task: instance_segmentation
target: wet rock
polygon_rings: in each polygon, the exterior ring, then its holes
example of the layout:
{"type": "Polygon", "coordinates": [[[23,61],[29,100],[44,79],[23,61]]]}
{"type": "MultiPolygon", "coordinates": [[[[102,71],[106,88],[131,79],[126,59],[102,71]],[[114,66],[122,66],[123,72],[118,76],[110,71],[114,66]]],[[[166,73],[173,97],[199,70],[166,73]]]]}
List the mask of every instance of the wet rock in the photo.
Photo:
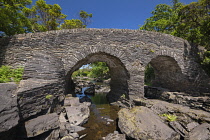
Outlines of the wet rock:
{"type": "Polygon", "coordinates": [[[70,124],[77,125],[81,125],[87,122],[88,118],[90,114],[89,107],[84,104],[82,104],[78,106],[66,106],[65,108],[67,113],[68,119],[70,124]]]}
{"type": "Polygon", "coordinates": [[[0,83],[0,132],[8,131],[10,129],[14,127],[18,124],[19,118],[17,103],[17,97],[15,93],[16,87],[17,89],[17,84],[13,83],[0,83]]]}
{"type": "Polygon", "coordinates": [[[136,106],[146,106],[145,100],[142,98],[136,98],[138,99],[134,99],[133,101],[136,106]]]}
{"type": "Polygon", "coordinates": [[[103,92],[104,93],[108,93],[110,91],[110,87],[108,86],[104,86],[106,87],[99,86],[99,88],[95,90],[95,91],[99,93],[103,92]]]}
{"type": "Polygon", "coordinates": [[[126,140],[126,138],[125,134],[117,134],[111,133],[107,135],[104,140],[126,140]]]}
{"type": "Polygon", "coordinates": [[[85,96],[79,99],[80,103],[87,102],[92,102],[92,101],[89,97],[85,96]]]}
{"type": "Polygon", "coordinates": [[[52,113],[52,114],[43,115],[38,117],[25,122],[25,126],[27,134],[27,137],[33,137],[41,134],[48,131],[55,129],[59,127],[59,117],[56,113],[52,113]]]}
{"type": "Polygon", "coordinates": [[[119,118],[119,120],[118,125],[122,133],[126,134],[128,137],[133,138],[138,140],[145,139],[163,139],[178,140],[180,139],[180,135],[173,130],[165,124],[164,124],[159,116],[154,113],[153,112],[153,111],[145,107],[135,107],[130,110],[125,108],[120,110],[118,114],[119,118]]]}
{"type": "Polygon", "coordinates": [[[71,136],[65,136],[60,139],[62,140],[77,140],[73,138],[75,137],[71,136]]]}
{"type": "Polygon", "coordinates": [[[76,133],[71,133],[68,135],[71,135],[74,139],[74,140],[79,138],[79,135],[76,133]]]}
{"type": "Polygon", "coordinates": [[[204,123],[194,128],[189,134],[189,139],[192,140],[209,140],[210,138],[210,124],[204,123]]]}
{"type": "Polygon", "coordinates": [[[95,93],[95,88],[93,87],[89,87],[91,88],[88,88],[83,92],[87,95],[94,95],[95,93]]]}
{"type": "Polygon", "coordinates": [[[108,79],[103,81],[103,83],[108,84],[111,82],[111,78],[108,79]]]}
{"type": "Polygon", "coordinates": [[[81,139],[82,139],[88,135],[86,134],[82,135],[78,138],[81,139]]]}
{"type": "Polygon", "coordinates": [[[113,122],[115,121],[111,119],[107,119],[107,122],[113,122]]]}

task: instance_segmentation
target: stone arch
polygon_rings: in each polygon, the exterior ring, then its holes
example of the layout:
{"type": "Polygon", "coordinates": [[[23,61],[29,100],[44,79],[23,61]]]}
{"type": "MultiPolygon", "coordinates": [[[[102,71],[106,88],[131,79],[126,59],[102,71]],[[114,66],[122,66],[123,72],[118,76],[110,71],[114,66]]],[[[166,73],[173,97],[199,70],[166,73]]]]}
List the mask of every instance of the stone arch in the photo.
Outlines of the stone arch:
{"type": "Polygon", "coordinates": [[[188,86],[189,86],[185,76],[182,72],[182,70],[179,64],[175,59],[176,58],[166,55],[157,55],[157,56],[151,59],[149,63],[153,67],[155,75],[155,79],[152,83],[153,86],[161,87],[166,88],[173,91],[180,91],[187,90],[188,86]]]}
{"type": "Polygon", "coordinates": [[[110,86],[111,91],[108,93],[107,97],[110,103],[118,100],[123,94],[126,95],[127,98],[129,98],[128,93],[128,86],[129,74],[121,60],[115,56],[111,55],[107,53],[102,52],[98,52],[96,53],[92,53],[88,55],[84,58],[78,61],[77,62],[67,73],[66,78],[67,83],[66,88],[66,93],[74,93],[73,88],[74,90],[74,84],[71,78],[72,73],[77,70],[83,65],[98,61],[102,62],[106,62],[110,70],[111,79],[110,86]]]}

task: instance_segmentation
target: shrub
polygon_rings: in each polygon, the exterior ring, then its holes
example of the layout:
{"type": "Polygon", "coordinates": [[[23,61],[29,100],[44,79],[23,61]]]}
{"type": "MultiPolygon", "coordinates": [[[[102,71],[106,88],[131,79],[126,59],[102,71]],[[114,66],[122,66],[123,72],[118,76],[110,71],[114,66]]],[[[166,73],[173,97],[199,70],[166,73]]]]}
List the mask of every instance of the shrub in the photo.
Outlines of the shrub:
{"type": "Polygon", "coordinates": [[[177,117],[176,115],[167,114],[163,114],[159,116],[167,117],[166,118],[166,120],[171,121],[176,121],[177,117]]]}
{"type": "Polygon", "coordinates": [[[13,82],[17,82],[17,83],[21,81],[22,79],[23,71],[24,71],[23,67],[19,67],[15,69],[14,69],[9,66],[4,66],[4,65],[0,67],[0,83],[13,82]]]}
{"type": "Polygon", "coordinates": [[[47,94],[45,98],[48,99],[50,99],[54,96],[50,94],[48,94],[48,96],[47,94]]]}

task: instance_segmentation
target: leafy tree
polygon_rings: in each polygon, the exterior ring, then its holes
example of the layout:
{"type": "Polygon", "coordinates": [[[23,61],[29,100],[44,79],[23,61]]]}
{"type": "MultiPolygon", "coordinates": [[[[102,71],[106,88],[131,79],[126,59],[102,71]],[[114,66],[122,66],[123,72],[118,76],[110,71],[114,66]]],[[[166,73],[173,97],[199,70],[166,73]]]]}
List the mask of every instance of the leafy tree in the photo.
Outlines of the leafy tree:
{"type": "Polygon", "coordinates": [[[69,20],[64,20],[64,22],[65,23],[61,24],[61,28],[64,29],[69,29],[78,28],[82,28],[86,27],[84,26],[82,21],[78,19],[73,19],[69,20]]]}
{"type": "Polygon", "coordinates": [[[84,26],[86,27],[91,21],[90,18],[92,18],[92,13],[89,14],[85,11],[81,10],[79,14],[80,16],[81,21],[82,21],[84,26]]]}
{"type": "Polygon", "coordinates": [[[26,16],[27,17],[29,18],[32,24],[33,31],[37,32],[38,31],[45,31],[54,30],[58,29],[58,27],[63,21],[66,17],[66,15],[62,14],[61,11],[62,10],[60,6],[57,4],[52,5],[48,4],[46,4],[46,1],[42,0],[38,0],[32,8],[24,8],[23,10],[26,16]]]}
{"type": "Polygon", "coordinates": [[[144,25],[140,27],[140,29],[145,30],[161,32],[171,34],[185,39],[192,43],[203,46],[207,49],[207,52],[205,52],[203,59],[201,63],[206,71],[206,72],[210,74],[210,68],[209,59],[210,59],[208,51],[210,51],[210,1],[208,0],[200,0],[197,2],[193,2],[187,5],[184,5],[179,2],[179,0],[172,0],[172,6],[164,4],[160,4],[156,6],[154,11],[152,11],[153,16],[147,19],[146,20],[144,25]]]}
{"type": "Polygon", "coordinates": [[[155,8],[155,10],[151,12],[154,15],[147,19],[146,20],[144,25],[139,28],[142,30],[155,31],[160,32],[167,33],[169,34],[173,32],[177,23],[178,16],[178,12],[182,5],[178,0],[172,0],[173,4],[172,6],[165,4],[158,4],[155,8]]]}
{"type": "Polygon", "coordinates": [[[30,22],[24,15],[22,11],[25,7],[31,3],[31,0],[0,0],[0,35],[11,35],[23,33],[30,32],[31,30],[31,26],[30,22]]]}
{"type": "Polygon", "coordinates": [[[210,35],[210,1],[208,0],[200,0],[197,2],[193,2],[189,4],[182,7],[179,12],[179,19],[178,24],[176,28],[176,33],[175,31],[174,35],[186,39],[192,43],[195,43],[204,46],[208,49],[210,49],[210,39],[209,41],[210,35]]]}
{"type": "Polygon", "coordinates": [[[92,67],[92,69],[88,75],[90,77],[96,78],[107,79],[110,77],[109,73],[109,69],[108,65],[104,62],[95,62],[91,64],[90,63],[90,67],[92,67]]]}

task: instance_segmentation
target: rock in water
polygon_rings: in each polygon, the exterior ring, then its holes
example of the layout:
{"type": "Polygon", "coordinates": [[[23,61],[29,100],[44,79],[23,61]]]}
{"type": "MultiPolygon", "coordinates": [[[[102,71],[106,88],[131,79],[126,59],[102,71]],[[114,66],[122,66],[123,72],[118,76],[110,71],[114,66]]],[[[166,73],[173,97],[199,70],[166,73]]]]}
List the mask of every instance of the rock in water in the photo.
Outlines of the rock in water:
{"type": "Polygon", "coordinates": [[[89,108],[86,104],[82,104],[78,106],[66,106],[65,108],[67,113],[68,119],[70,123],[70,124],[75,125],[81,125],[87,122],[88,118],[90,114],[89,108]]]}
{"type": "Polygon", "coordinates": [[[119,120],[118,125],[121,131],[121,132],[125,133],[128,137],[133,138],[137,140],[147,139],[151,139],[170,140],[178,140],[180,139],[180,135],[173,130],[161,121],[161,118],[157,115],[153,113],[153,111],[147,108],[148,107],[135,107],[130,110],[125,108],[121,109],[118,114],[119,118],[119,120]]]}
{"type": "Polygon", "coordinates": [[[117,134],[112,133],[108,134],[105,138],[105,140],[126,140],[126,138],[125,134],[117,134]]]}
{"type": "Polygon", "coordinates": [[[95,88],[93,87],[89,87],[91,88],[88,88],[83,92],[87,95],[94,95],[95,93],[95,88]]]}

